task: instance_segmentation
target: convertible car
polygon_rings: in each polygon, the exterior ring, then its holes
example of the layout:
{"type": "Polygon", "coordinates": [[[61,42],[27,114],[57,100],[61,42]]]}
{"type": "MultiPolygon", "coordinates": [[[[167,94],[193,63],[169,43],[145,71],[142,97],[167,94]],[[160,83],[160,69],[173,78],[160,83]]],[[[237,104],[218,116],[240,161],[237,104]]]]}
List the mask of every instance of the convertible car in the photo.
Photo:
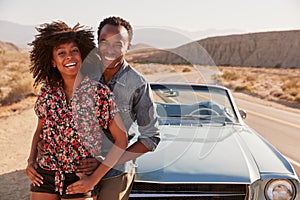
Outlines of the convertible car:
{"type": "Polygon", "coordinates": [[[244,123],[242,119],[246,117],[246,111],[239,111],[229,90],[221,86],[181,83],[150,83],[159,118],[159,124],[161,132],[161,141],[155,151],[139,157],[136,161],[136,176],[132,191],[129,199],[173,199],[228,200],[293,200],[300,199],[299,190],[299,180],[292,166],[281,153],[276,150],[272,145],[244,123]]]}

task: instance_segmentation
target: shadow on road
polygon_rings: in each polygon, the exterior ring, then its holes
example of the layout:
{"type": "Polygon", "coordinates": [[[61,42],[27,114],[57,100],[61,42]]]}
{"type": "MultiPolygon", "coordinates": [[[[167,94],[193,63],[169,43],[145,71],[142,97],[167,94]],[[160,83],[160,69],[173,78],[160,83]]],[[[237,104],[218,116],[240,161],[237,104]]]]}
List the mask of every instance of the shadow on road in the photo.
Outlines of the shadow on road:
{"type": "Polygon", "coordinates": [[[30,182],[29,178],[25,175],[25,170],[19,170],[17,171],[8,173],[0,175],[0,199],[3,200],[29,200],[29,194],[30,196],[29,190],[30,182]]]}

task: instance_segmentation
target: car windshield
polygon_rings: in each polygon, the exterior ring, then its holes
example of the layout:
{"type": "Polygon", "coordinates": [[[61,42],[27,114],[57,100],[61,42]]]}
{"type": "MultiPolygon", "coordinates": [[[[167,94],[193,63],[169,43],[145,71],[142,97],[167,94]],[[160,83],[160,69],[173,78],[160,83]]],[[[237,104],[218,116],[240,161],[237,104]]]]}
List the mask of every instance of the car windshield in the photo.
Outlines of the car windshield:
{"type": "Polygon", "coordinates": [[[199,125],[215,123],[219,124],[236,123],[237,119],[236,115],[232,106],[228,92],[224,88],[193,85],[166,85],[152,84],[151,86],[153,94],[154,101],[157,107],[157,111],[159,118],[159,124],[178,125],[199,125]]]}

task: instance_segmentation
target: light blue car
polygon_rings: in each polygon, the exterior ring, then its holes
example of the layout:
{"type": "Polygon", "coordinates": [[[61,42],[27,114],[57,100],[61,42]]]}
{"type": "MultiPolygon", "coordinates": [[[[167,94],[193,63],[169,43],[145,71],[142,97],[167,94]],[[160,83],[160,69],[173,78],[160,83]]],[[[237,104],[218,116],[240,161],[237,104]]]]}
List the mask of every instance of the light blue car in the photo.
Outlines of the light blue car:
{"type": "Polygon", "coordinates": [[[159,124],[161,132],[161,140],[155,152],[145,154],[136,160],[137,172],[130,199],[165,199],[236,200],[292,200],[299,199],[299,180],[291,164],[269,143],[243,122],[242,117],[246,118],[246,112],[238,110],[229,90],[221,86],[179,83],[150,83],[153,91],[153,97],[156,104],[159,117],[159,124]]]}

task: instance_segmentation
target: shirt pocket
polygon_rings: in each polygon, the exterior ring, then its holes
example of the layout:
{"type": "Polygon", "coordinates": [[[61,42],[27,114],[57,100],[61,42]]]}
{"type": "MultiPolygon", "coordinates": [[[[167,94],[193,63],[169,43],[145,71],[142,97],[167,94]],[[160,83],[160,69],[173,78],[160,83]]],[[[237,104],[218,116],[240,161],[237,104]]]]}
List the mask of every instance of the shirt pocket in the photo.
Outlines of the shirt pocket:
{"type": "Polygon", "coordinates": [[[128,131],[134,120],[133,117],[133,115],[131,107],[128,105],[119,105],[118,108],[120,112],[121,117],[125,126],[127,131],[128,131]]]}

